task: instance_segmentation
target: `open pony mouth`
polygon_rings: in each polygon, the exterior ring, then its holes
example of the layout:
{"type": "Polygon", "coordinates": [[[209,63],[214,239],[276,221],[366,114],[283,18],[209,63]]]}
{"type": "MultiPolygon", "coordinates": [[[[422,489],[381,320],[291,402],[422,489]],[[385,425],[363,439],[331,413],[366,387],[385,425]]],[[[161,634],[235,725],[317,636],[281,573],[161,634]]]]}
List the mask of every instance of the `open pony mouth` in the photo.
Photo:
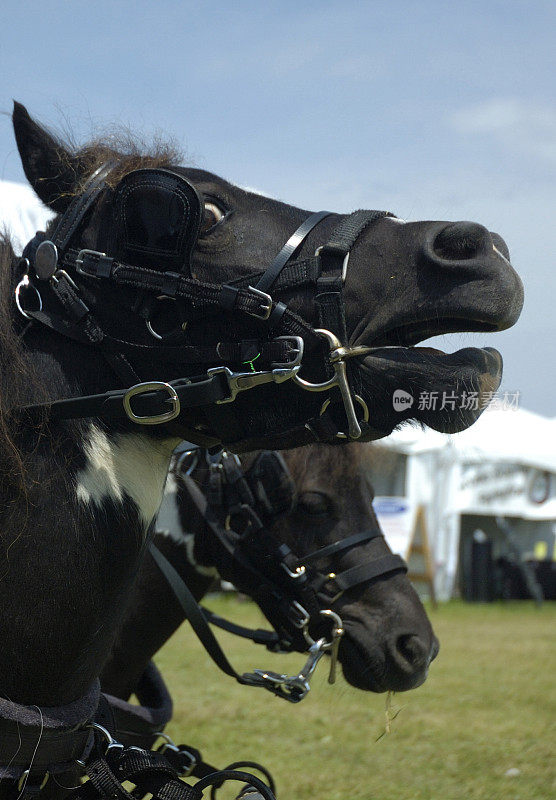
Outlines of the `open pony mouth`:
{"type": "Polygon", "coordinates": [[[494,332],[500,328],[496,323],[466,318],[446,317],[404,323],[381,333],[365,344],[373,349],[361,360],[361,375],[366,401],[368,392],[374,397],[372,407],[378,410],[372,426],[386,435],[400,422],[413,419],[438,431],[449,433],[461,431],[473,424],[487,406],[500,385],[503,365],[500,353],[494,348],[467,347],[449,354],[437,348],[422,346],[417,344],[435,335],[465,332],[494,332]],[[381,400],[388,413],[381,411],[381,400]]]}

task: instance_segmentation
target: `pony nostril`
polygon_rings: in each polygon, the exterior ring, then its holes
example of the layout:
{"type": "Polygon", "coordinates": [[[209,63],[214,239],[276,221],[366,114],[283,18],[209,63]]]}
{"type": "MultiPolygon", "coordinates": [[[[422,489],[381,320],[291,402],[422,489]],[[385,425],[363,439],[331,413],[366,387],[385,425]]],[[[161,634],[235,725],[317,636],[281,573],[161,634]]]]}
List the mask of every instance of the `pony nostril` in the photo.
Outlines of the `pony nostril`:
{"type": "Polygon", "coordinates": [[[412,634],[404,634],[399,636],[396,642],[396,647],[398,652],[412,669],[419,670],[427,667],[430,661],[430,649],[419,636],[412,634]]]}
{"type": "Polygon", "coordinates": [[[446,260],[468,260],[476,258],[479,254],[492,249],[492,241],[489,231],[481,225],[470,222],[456,222],[445,227],[436,237],[433,244],[433,248],[436,255],[446,260]]]}

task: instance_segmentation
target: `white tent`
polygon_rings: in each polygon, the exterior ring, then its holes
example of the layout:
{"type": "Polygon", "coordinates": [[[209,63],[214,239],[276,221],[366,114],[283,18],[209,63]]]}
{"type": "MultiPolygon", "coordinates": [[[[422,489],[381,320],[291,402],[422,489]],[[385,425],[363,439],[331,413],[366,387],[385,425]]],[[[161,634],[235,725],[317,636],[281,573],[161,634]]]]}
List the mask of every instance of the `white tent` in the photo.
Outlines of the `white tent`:
{"type": "Polygon", "coordinates": [[[459,434],[447,435],[414,427],[405,427],[377,443],[372,476],[376,491],[375,508],[388,540],[395,551],[406,555],[418,507],[424,508],[426,523],[435,569],[435,589],[439,599],[446,599],[454,593],[460,548],[460,536],[463,516],[472,519],[502,516],[514,519],[525,550],[544,545],[552,552],[554,523],[556,519],[556,421],[519,408],[495,408],[484,411],[474,426],[459,434]]]}

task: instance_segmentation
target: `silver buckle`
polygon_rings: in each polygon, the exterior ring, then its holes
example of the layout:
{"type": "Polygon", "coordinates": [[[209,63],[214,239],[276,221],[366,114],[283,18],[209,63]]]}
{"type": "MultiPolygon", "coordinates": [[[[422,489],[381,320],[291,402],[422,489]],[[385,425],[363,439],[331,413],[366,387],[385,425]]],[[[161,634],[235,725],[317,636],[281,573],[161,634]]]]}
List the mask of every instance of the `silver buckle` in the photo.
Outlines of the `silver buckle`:
{"type": "MultiPolygon", "coordinates": [[[[347,272],[348,263],[349,261],[350,251],[348,251],[344,257],[342,264],[341,277],[342,284],[345,283],[347,272]]],[[[322,245],[317,248],[315,252],[315,256],[320,256],[321,252],[327,245],[322,245]]]]}
{"type": "Polygon", "coordinates": [[[130,388],[124,396],[123,403],[125,411],[130,420],[138,424],[149,425],[163,424],[176,418],[180,413],[180,400],[174,388],[169,383],[155,381],[138,384],[130,388]],[[140,416],[135,414],[131,407],[131,398],[138,395],[161,390],[166,390],[169,396],[168,399],[172,404],[171,410],[155,416],[140,416]]]}
{"type": "Polygon", "coordinates": [[[271,364],[273,372],[280,371],[291,371],[292,368],[300,366],[301,364],[304,352],[304,341],[301,336],[285,335],[281,336],[275,337],[274,341],[289,341],[292,346],[292,352],[293,360],[286,362],[273,362],[271,364]]]}
{"type": "Polygon", "coordinates": [[[249,315],[262,320],[265,320],[269,318],[272,310],[273,301],[270,295],[255,288],[249,285],[248,289],[258,298],[264,301],[261,307],[261,312],[249,311],[244,312],[249,315]]]}
{"type": "Polygon", "coordinates": [[[106,253],[89,249],[83,249],[79,251],[79,252],[75,261],[75,268],[77,273],[81,275],[99,280],[100,279],[98,276],[83,269],[84,255],[89,255],[96,256],[100,258],[105,257],[106,253]]]}

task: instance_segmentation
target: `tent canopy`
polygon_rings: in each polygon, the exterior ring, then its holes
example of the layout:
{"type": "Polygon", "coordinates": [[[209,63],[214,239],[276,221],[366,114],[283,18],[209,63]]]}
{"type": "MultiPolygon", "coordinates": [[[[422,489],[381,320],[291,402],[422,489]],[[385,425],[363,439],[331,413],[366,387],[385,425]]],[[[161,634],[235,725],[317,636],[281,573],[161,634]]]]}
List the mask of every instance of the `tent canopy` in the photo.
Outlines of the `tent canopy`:
{"type": "Polygon", "coordinates": [[[377,444],[408,454],[414,454],[451,448],[460,460],[481,460],[485,459],[525,464],[550,471],[556,472],[556,419],[548,418],[520,408],[494,408],[485,411],[473,426],[460,433],[450,435],[411,426],[404,426],[377,444]]]}

